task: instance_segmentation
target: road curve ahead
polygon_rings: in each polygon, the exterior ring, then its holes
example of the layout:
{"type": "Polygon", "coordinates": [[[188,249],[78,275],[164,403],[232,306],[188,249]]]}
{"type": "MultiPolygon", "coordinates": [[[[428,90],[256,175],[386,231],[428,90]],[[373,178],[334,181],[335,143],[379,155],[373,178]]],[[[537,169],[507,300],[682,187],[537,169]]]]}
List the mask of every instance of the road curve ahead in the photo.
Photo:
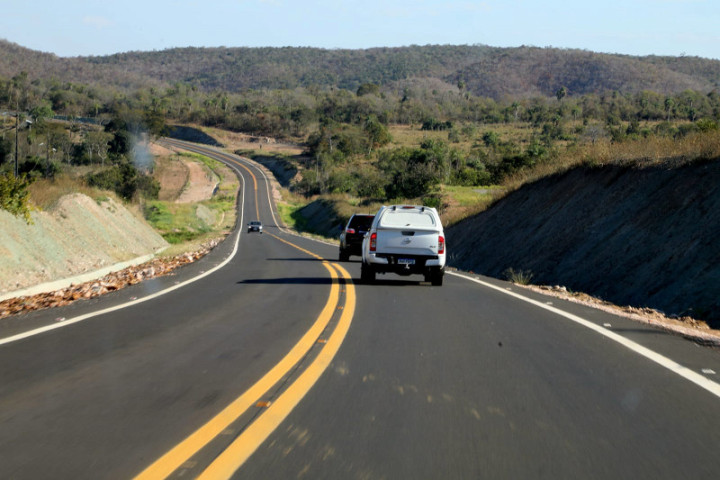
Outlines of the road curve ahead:
{"type": "Polygon", "coordinates": [[[718,351],[618,317],[522,290],[503,282],[448,274],[443,287],[434,287],[415,277],[380,276],[376,285],[360,285],[358,259],[337,263],[337,247],[293,235],[280,228],[265,174],[253,162],[206,147],[167,140],[177,146],[216,158],[230,165],[241,178],[238,230],[205,258],[166,277],[154,279],[96,300],[3,320],[0,327],[0,381],[0,478],[35,479],[199,478],[274,479],[297,478],[413,478],[718,478],[720,474],[720,396],[718,351]],[[255,218],[264,222],[265,234],[249,233],[241,227],[255,218]]]}

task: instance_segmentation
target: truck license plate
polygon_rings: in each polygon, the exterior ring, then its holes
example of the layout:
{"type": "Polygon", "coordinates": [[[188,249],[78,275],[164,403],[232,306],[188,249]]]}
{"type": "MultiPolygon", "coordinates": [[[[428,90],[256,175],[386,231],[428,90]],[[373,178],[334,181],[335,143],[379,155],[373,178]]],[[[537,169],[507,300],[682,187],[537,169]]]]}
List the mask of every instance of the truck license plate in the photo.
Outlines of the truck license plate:
{"type": "Polygon", "coordinates": [[[398,260],[398,264],[409,265],[413,265],[415,264],[415,260],[414,259],[400,258],[398,260]]]}

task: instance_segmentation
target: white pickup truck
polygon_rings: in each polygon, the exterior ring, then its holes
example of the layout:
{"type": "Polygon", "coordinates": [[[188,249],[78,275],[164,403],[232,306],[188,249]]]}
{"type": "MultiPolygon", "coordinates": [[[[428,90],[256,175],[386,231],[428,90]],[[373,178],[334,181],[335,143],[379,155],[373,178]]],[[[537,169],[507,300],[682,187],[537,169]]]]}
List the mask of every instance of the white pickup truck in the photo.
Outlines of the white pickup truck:
{"type": "Polygon", "coordinates": [[[365,283],[374,283],[377,273],[395,273],[401,275],[422,274],[431,285],[442,286],[446,257],[445,239],[442,224],[436,209],[422,206],[406,205],[382,206],[377,213],[369,230],[363,239],[362,250],[361,281],[365,283]]]}

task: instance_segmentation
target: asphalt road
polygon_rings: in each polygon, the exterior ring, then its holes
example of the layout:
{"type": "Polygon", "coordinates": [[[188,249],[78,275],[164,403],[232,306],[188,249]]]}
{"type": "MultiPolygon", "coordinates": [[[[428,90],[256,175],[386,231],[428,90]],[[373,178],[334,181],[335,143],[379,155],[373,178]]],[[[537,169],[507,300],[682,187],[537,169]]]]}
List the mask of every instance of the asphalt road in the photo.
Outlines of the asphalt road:
{"type": "Polygon", "coordinates": [[[0,479],[235,478],[239,479],[636,478],[720,478],[720,353],[715,349],[599,311],[528,292],[496,280],[447,275],[443,287],[432,287],[419,277],[380,276],[377,285],[359,285],[359,258],[337,263],[337,247],[292,235],[279,229],[263,172],[247,161],[222,154],[243,179],[239,224],[260,218],[266,233],[250,235],[242,228],[202,260],[163,277],[103,297],[0,321],[0,479]]]}

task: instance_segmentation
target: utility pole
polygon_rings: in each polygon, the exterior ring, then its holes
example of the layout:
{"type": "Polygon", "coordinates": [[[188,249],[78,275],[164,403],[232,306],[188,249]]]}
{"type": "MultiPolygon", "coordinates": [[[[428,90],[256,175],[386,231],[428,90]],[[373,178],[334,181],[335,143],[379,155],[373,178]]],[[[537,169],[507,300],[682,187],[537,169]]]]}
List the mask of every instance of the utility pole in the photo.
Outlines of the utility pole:
{"type": "Polygon", "coordinates": [[[19,120],[19,107],[16,102],[16,110],[15,115],[16,119],[15,132],[15,150],[14,175],[17,180],[19,175],[18,162],[18,142],[19,120]]]}

